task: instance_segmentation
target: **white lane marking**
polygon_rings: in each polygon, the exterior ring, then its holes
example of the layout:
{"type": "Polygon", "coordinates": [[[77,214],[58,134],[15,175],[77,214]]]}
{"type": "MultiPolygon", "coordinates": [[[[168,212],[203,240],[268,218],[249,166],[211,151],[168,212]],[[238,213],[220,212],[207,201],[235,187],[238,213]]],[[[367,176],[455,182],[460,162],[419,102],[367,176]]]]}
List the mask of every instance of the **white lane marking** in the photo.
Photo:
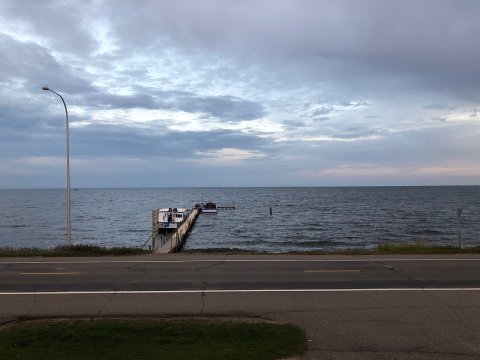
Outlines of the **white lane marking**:
{"type": "Polygon", "coordinates": [[[295,292],[301,293],[316,292],[320,293],[323,292],[384,292],[407,291],[416,292],[435,291],[439,291],[443,292],[448,291],[480,291],[480,288],[367,288],[363,289],[359,288],[349,288],[337,289],[329,288],[327,289],[233,289],[189,290],[164,290],[130,291],[126,290],[122,291],[107,290],[103,291],[62,291],[28,292],[0,292],[0,295],[85,295],[124,294],[187,294],[210,293],[279,293],[286,292],[290,293],[295,292]]]}
{"type": "Polygon", "coordinates": [[[397,262],[420,261],[480,261],[480,257],[476,258],[417,258],[403,259],[395,258],[391,259],[387,258],[357,259],[208,259],[186,260],[107,260],[95,260],[73,261],[0,261],[0,265],[3,264],[95,264],[100,263],[104,264],[117,263],[184,263],[207,262],[319,262],[317,263],[328,262],[397,262]]]}
{"type": "Polygon", "coordinates": [[[20,272],[19,275],[77,275],[80,273],[78,272],[20,272]]]}
{"type": "Polygon", "coordinates": [[[343,273],[348,272],[346,273],[354,272],[358,272],[361,270],[355,269],[344,269],[332,270],[328,270],[322,269],[324,270],[305,270],[302,272],[307,273],[343,273]]]}

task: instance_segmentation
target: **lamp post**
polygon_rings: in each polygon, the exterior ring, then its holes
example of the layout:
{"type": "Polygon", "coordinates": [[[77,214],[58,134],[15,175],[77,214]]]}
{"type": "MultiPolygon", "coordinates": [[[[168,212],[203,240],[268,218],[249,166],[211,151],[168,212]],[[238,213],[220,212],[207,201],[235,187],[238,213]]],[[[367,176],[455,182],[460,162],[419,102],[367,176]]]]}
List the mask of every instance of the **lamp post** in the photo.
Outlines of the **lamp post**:
{"type": "Polygon", "coordinates": [[[65,109],[66,121],[66,147],[67,169],[67,178],[66,182],[67,190],[67,244],[70,248],[72,244],[71,239],[71,227],[70,204],[70,163],[69,128],[68,112],[66,104],[62,96],[58,93],[52,90],[46,85],[42,87],[43,90],[52,92],[53,93],[60,97],[63,103],[65,109]]]}

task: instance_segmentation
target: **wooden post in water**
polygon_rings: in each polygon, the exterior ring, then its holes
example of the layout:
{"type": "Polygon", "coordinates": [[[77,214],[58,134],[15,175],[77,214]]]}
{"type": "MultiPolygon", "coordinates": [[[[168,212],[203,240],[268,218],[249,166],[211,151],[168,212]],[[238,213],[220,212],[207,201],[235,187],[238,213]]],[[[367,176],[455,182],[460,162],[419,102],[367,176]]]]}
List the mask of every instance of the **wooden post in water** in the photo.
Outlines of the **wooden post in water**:
{"type": "Polygon", "coordinates": [[[457,208],[458,226],[458,247],[461,248],[461,232],[462,214],[462,210],[461,208],[457,208]]]}
{"type": "Polygon", "coordinates": [[[159,213],[157,209],[153,209],[152,212],[152,251],[155,252],[156,250],[156,239],[159,231],[158,224],[159,217],[159,213]]]}

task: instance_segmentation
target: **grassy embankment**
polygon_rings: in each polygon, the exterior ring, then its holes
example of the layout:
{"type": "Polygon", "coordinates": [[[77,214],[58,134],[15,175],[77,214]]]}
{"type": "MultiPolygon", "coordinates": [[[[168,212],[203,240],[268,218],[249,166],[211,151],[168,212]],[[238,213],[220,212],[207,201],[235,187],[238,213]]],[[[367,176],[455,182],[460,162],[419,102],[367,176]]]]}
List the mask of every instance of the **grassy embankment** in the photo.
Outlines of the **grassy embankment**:
{"type": "MultiPolygon", "coordinates": [[[[351,248],[343,250],[333,251],[314,250],[308,251],[296,251],[288,252],[287,254],[310,255],[382,255],[405,254],[467,254],[480,253],[480,246],[468,247],[440,246],[426,245],[421,243],[405,244],[396,244],[386,243],[384,244],[380,244],[373,248],[351,248]]],[[[241,254],[268,254],[239,249],[230,249],[214,248],[212,249],[191,250],[181,251],[185,253],[218,253],[241,254]]]]}
{"type": "Polygon", "coordinates": [[[29,321],[0,328],[0,359],[163,359],[167,360],[182,359],[255,359],[262,360],[286,358],[303,353],[307,349],[305,334],[301,329],[292,325],[281,324],[191,320],[175,321],[140,319],[105,319],[101,320],[85,320],[29,321]]]}
{"type": "Polygon", "coordinates": [[[138,248],[128,247],[119,247],[107,248],[99,246],[89,245],[74,245],[70,247],[66,246],[59,246],[52,248],[46,248],[46,249],[31,247],[33,248],[14,248],[8,247],[0,248],[0,257],[18,257],[41,256],[47,257],[54,256],[109,256],[107,255],[116,256],[138,255],[150,253],[149,251],[138,248]]]}
{"type": "Polygon", "coordinates": [[[480,253],[480,246],[470,247],[463,247],[461,248],[453,246],[442,246],[426,245],[421,243],[407,244],[395,244],[387,243],[385,244],[381,244],[371,251],[367,250],[367,254],[377,254],[381,255],[396,254],[465,254],[480,253]]]}
{"type": "MultiPolygon", "coordinates": [[[[290,252],[286,254],[325,255],[379,255],[402,254],[469,254],[480,253],[480,246],[459,248],[452,246],[440,246],[426,245],[422,243],[404,244],[398,244],[384,243],[372,248],[353,248],[336,251],[326,251],[318,250],[290,252]]],[[[69,256],[123,256],[149,254],[150,251],[138,248],[128,247],[120,247],[108,248],[90,245],[75,245],[71,247],[63,246],[45,249],[37,248],[0,248],[0,257],[19,257],[40,256],[44,257],[69,256]]],[[[246,254],[244,255],[270,254],[239,249],[214,248],[212,249],[190,250],[183,250],[182,253],[191,254],[205,253],[210,254],[218,253],[225,254],[246,254]]]]}

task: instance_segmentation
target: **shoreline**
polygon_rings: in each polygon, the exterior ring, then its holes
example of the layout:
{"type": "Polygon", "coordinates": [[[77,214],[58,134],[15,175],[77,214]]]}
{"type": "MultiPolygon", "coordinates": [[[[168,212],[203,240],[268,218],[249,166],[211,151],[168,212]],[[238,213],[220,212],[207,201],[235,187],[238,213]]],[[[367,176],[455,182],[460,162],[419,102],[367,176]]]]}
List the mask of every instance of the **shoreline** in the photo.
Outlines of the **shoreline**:
{"type": "MultiPolygon", "coordinates": [[[[365,256],[378,255],[382,256],[389,255],[443,255],[480,254],[480,246],[466,247],[461,248],[450,246],[431,246],[418,243],[413,244],[382,244],[370,249],[357,248],[334,251],[317,250],[305,251],[281,252],[277,253],[253,251],[240,249],[217,248],[203,249],[196,249],[180,251],[171,255],[176,256],[181,255],[215,255],[226,256],[230,255],[267,256],[275,256],[279,255],[284,256],[306,255],[319,256],[365,256]]],[[[0,247],[0,258],[15,257],[121,257],[144,256],[153,256],[161,258],[165,256],[153,253],[151,251],[138,248],[122,247],[108,248],[90,245],[75,245],[71,247],[63,246],[45,249],[37,248],[20,248],[0,247]]]]}

